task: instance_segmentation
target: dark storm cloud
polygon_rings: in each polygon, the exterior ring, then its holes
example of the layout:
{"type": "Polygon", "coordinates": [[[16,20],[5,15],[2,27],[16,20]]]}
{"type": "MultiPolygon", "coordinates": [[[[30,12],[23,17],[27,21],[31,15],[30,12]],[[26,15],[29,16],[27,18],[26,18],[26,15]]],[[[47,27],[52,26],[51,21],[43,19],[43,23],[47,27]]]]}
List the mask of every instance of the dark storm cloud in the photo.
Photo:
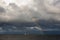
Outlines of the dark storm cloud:
{"type": "Polygon", "coordinates": [[[6,12],[5,8],[4,8],[0,6],[0,13],[2,13],[6,12]]]}

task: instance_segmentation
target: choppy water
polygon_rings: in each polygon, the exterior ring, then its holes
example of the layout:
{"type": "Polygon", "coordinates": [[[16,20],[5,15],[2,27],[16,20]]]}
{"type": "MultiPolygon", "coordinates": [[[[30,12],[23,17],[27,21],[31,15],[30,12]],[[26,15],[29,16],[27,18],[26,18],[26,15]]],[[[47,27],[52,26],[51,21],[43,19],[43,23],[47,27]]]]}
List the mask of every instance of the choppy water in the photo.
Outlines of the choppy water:
{"type": "Polygon", "coordinates": [[[46,33],[46,34],[53,34],[54,33],[57,34],[60,31],[60,22],[54,21],[54,20],[53,21],[45,21],[45,20],[40,20],[39,22],[37,22],[37,24],[36,23],[0,23],[0,34],[45,34],[46,33]],[[38,25],[37,24],[38,24],[38,25]],[[52,32],[52,33],[51,32],[52,32]],[[56,33],[55,32],[56,32],[56,33]]]}

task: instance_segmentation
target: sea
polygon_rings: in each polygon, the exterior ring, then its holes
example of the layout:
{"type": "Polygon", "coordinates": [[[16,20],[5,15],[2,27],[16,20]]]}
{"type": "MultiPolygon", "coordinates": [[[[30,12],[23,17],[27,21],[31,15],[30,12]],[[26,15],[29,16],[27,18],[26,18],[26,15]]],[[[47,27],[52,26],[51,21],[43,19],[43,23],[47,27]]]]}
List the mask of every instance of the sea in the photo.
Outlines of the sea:
{"type": "Polygon", "coordinates": [[[22,34],[26,35],[29,34],[27,35],[32,34],[38,34],[36,35],[40,34],[43,35],[48,34],[48,35],[52,34],[50,35],[58,34],[56,35],[60,34],[60,22],[59,21],[51,20],[45,21],[47,20],[40,20],[37,22],[29,22],[17,23],[11,23],[1,22],[0,25],[0,34],[22,34]]]}

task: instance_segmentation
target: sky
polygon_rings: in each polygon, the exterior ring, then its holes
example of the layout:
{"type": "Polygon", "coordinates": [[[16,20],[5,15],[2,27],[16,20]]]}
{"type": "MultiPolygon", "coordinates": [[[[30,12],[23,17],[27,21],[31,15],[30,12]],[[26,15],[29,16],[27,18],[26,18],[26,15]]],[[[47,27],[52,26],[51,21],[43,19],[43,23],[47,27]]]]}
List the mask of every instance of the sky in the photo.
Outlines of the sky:
{"type": "Polygon", "coordinates": [[[11,21],[18,22],[32,22],[40,20],[50,20],[51,19],[55,20],[60,21],[60,4],[59,0],[55,1],[57,0],[0,0],[0,22],[13,22],[11,21]],[[54,5],[52,4],[55,3],[54,5]]]}

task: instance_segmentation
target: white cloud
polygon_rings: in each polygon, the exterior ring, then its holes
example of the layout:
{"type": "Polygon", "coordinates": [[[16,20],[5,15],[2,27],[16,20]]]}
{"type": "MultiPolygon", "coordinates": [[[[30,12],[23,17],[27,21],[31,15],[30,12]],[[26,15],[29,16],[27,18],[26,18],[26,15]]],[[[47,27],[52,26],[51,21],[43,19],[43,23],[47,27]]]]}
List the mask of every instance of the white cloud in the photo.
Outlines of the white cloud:
{"type": "MultiPolygon", "coordinates": [[[[56,11],[57,9],[57,8],[50,6],[46,3],[46,0],[45,1],[43,0],[35,0],[32,4],[24,6],[16,6],[18,5],[14,3],[10,3],[10,5],[6,6],[3,5],[7,5],[1,2],[0,3],[1,4],[0,7],[1,5],[3,9],[1,9],[7,11],[5,12],[1,11],[4,13],[1,15],[0,16],[1,21],[0,19],[0,21],[11,22],[11,21],[22,22],[32,22],[32,18],[36,17],[34,18],[38,19],[49,20],[50,19],[59,20],[60,21],[60,12],[56,11]],[[58,12],[59,14],[57,14],[58,12]]],[[[60,10],[59,8],[58,10],[60,10]]]]}

